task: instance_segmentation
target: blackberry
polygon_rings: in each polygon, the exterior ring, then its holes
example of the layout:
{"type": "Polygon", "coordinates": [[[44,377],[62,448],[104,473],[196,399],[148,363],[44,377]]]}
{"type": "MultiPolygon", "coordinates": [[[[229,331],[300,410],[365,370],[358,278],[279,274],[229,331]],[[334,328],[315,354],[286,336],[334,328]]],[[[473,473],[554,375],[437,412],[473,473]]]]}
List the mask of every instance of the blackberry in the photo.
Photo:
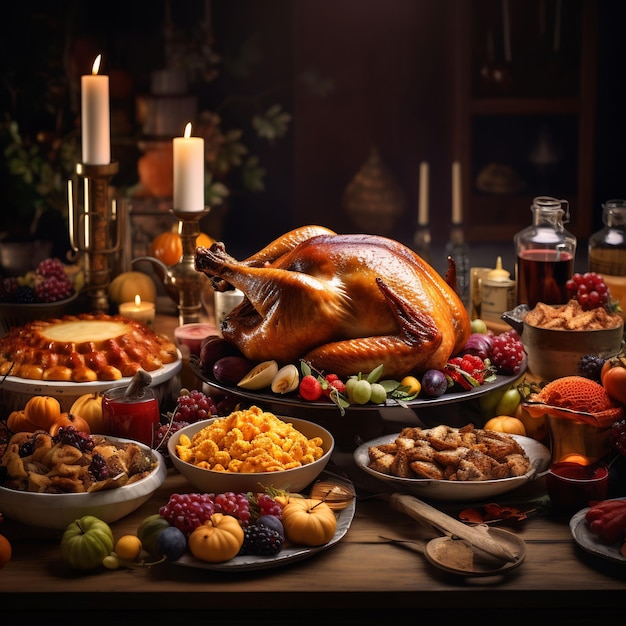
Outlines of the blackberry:
{"type": "Polygon", "coordinates": [[[592,354],[587,354],[580,358],[578,366],[578,371],[579,375],[597,382],[600,382],[601,370],[606,360],[605,358],[592,354]]]}
{"type": "Polygon", "coordinates": [[[35,296],[34,291],[31,287],[27,286],[19,286],[14,295],[14,302],[22,304],[32,304],[35,300],[35,296]]]}
{"type": "Polygon", "coordinates": [[[5,277],[0,282],[0,302],[13,302],[19,285],[17,278],[13,277],[5,277]]]}
{"type": "Polygon", "coordinates": [[[107,479],[109,475],[109,470],[105,459],[103,455],[99,453],[94,453],[90,464],[88,470],[93,476],[96,481],[99,481],[107,479]]]}
{"type": "Polygon", "coordinates": [[[94,443],[89,434],[76,430],[74,426],[71,425],[66,427],[61,426],[58,430],[56,435],[54,435],[52,439],[55,444],[58,443],[74,446],[82,452],[88,452],[92,451],[94,447],[94,443]]]}
{"type": "Polygon", "coordinates": [[[246,555],[272,556],[278,553],[282,548],[284,539],[280,532],[265,525],[252,525],[244,528],[244,541],[240,550],[239,555],[246,555]]]}

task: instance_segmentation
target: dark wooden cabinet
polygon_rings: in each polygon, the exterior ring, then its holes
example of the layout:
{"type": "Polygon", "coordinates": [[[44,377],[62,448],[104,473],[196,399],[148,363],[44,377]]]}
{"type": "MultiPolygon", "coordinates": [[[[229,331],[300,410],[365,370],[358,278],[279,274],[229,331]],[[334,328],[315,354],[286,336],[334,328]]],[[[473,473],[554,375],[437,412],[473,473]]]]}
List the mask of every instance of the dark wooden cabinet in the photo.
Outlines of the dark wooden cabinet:
{"type": "Polygon", "coordinates": [[[596,104],[597,1],[591,0],[456,0],[453,22],[454,67],[453,156],[462,163],[462,200],[467,240],[472,241],[506,241],[531,222],[530,206],[535,195],[547,195],[568,200],[572,218],[567,228],[582,239],[588,237],[593,228],[594,149],[596,104]]]}

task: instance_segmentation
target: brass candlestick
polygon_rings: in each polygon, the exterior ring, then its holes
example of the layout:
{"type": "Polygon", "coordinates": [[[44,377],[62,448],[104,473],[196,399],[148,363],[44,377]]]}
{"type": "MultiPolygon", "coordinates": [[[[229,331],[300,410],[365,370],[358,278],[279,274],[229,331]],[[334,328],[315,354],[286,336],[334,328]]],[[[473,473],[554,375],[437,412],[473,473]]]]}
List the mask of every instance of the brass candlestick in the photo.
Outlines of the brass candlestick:
{"type": "Polygon", "coordinates": [[[172,284],[178,289],[179,301],[178,305],[179,317],[179,324],[194,323],[200,322],[202,308],[201,293],[206,276],[195,269],[195,262],[196,240],[201,231],[200,220],[209,214],[210,208],[206,208],[202,211],[191,212],[172,209],[172,213],[179,221],[178,230],[182,243],[182,256],[178,263],[170,268],[172,284]]]}
{"type": "Polygon", "coordinates": [[[82,183],[73,189],[72,180],[68,181],[69,227],[70,243],[73,251],[84,255],[85,290],[89,298],[91,311],[96,312],[109,312],[108,286],[110,281],[110,270],[109,255],[118,252],[123,242],[125,223],[123,203],[118,207],[116,200],[109,195],[109,181],[119,170],[118,161],[100,165],[77,163],[76,172],[82,183]]]}

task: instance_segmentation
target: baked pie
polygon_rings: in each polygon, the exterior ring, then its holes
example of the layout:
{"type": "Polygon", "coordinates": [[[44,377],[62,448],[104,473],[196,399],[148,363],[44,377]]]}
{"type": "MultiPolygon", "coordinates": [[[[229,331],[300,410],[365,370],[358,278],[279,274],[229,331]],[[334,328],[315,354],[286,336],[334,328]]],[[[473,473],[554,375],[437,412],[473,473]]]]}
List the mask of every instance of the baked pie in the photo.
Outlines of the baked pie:
{"type": "Polygon", "coordinates": [[[140,369],[152,372],[178,360],[176,345],[166,337],[157,334],[140,322],[119,315],[111,316],[104,314],[78,314],[40,321],[34,321],[20,327],[13,327],[0,341],[0,376],[8,375],[33,380],[77,382],[112,381],[125,377],[131,377],[140,369]]]}

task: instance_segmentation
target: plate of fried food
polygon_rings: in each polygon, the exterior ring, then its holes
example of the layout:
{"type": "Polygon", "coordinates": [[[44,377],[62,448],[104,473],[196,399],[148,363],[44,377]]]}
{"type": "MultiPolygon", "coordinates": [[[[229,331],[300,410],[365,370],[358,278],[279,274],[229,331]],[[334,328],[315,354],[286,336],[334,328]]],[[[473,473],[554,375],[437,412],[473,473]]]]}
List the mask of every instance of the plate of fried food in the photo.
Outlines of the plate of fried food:
{"type": "Polygon", "coordinates": [[[460,429],[441,424],[431,428],[405,427],[400,433],[382,436],[362,444],[353,453],[355,462],[360,469],[386,483],[391,490],[407,492],[428,499],[443,501],[474,501],[492,498],[520,487],[539,476],[548,469],[552,457],[548,448],[538,441],[528,437],[480,429],[469,423],[460,429]]]}

